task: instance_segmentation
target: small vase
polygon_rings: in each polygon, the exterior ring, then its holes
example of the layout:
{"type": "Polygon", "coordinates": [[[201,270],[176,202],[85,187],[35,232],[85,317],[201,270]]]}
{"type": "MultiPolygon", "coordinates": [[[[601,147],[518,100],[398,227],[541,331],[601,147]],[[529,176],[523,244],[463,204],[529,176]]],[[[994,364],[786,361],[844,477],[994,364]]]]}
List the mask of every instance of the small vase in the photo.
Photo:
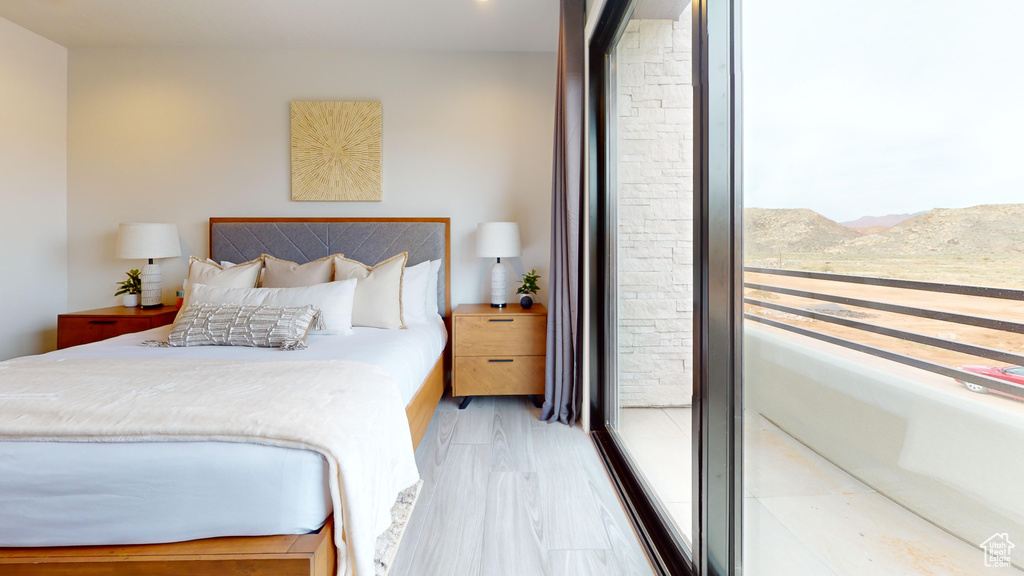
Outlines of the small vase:
{"type": "Polygon", "coordinates": [[[522,309],[529,309],[533,306],[533,301],[532,297],[528,295],[523,295],[520,301],[522,309]]]}
{"type": "Polygon", "coordinates": [[[123,300],[123,307],[135,307],[139,305],[139,294],[125,294],[122,296],[123,300]]]}

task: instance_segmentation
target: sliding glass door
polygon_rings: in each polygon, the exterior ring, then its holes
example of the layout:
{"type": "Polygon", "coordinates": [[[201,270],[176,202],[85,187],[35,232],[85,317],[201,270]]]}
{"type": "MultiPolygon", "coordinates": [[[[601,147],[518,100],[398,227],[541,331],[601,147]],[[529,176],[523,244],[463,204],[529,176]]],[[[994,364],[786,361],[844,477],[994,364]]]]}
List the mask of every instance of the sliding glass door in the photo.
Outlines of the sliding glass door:
{"type": "Polygon", "coordinates": [[[738,399],[735,290],[739,266],[708,266],[714,257],[733,263],[738,229],[734,208],[738,202],[734,169],[738,161],[735,140],[732,27],[736,18],[730,2],[691,2],[684,0],[608,1],[590,45],[591,146],[590,239],[592,420],[600,445],[658,564],[669,573],[729,574],[738,564],[739,485],[738,420],[731,417],[738,399]],[[717,45],[703,41],[715,25],[717,45]]]}
{"type": "Polygon", "coordinates": [[[881,15],[858,4],[797,0],[750,4],[744,19],[745,104],[740,106],[738,1],[608,1],[590,44],[590,358],[592,427],[618,485],[661,573],[710,575],[1023,574],[1024,564],[1014,550],[1024,538],[1024,452],[1024,279],[1022,143],[1024,84],[1015,72],[1024,58],[1022,3],[1006,0],[952,3],[889,2],[881,15]],[[747,129],[741,162],[741,111],[747,129]]]}
{"type": "Polygon", "coordinates": [[[614,133],[613,213],[609,222],[610,248],[614,250],[614,321],[615,392],[611,396],[614,406],[609,421],[679,537],[688,545],[692,536],[692,446],[693,270],[693,113],[691,12],[688,1],[654,5],[647,0],[638,1],[613,49],[612,83],[607,87],[616,103],[609,120],[614,133]]]}
{"type": "Polygon", "coordinates": [[[744,390],[746,460],[745,573],[763,575],[931,574],[1024,575],[1024,555],[1013,548],[1024,543],[1024,242],[1024,175],[1021,171],[1024,83],[1019,72],[1024,60],[1024,5],[1014,0],[978,0],[974,2],[891,0],[880,13],[855,3],[781,0],[749,4],[744,23],[746,136],[744,390]]]}

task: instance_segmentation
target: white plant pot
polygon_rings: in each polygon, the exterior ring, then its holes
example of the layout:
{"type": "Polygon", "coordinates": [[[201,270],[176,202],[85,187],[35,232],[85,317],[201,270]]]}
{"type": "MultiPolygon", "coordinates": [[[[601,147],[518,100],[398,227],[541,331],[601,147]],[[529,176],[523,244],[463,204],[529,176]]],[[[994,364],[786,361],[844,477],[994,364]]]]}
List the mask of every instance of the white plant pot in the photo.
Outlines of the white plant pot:
{"type": "Polygon", "coordinates": [[[126,294],[122,296],[123,300],[123,307],[135,307],[139,305],[139,294],[126,294]]]}

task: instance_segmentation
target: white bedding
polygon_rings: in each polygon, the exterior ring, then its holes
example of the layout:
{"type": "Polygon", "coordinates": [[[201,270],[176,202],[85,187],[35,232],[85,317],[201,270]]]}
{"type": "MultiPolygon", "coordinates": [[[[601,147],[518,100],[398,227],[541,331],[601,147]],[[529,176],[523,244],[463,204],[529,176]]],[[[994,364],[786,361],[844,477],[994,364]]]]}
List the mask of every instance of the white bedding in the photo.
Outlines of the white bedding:
{"type": "Polygon", "coordinates": [[[319,529],[331,513],[332,503],[327,486],[328,465],[320,454],[312,451],[261,445],[220,442],[152,442],[128,443],[0,442],[0,545],[17,547],[165,543],[228,535],[246,536],[308,533],[319,529]]]}
{"type": "MultiPolygon", "coordinates": [[[[162,442],[87,444],[56,442],[0,442],[0,544],[8,546],[37,546],[171,542],[226,535],[296,534],[317,530],[331,513],[326,461],[318,454],[307,450],[225,442],[162,442]]],[[[436,316],[428,322],[410,325],[408,330],[356,329],[353,335],[309,336],[309,350],[292,352],[238,347],[148,348],[137,345],[146,339],[165,339],[169,326],[12,362],[34,362],[76,358],[190,358],[205,359],[358,360],[382,367],[393,376],[404,402],[408,405],[442,352],[447,338],[441,317],[436,316]]]]}
{"type": "Polygon", "coordinates": [[[149,348],[138,345],[145,340],[166,340],[172,327],[166,326],[86,345],[69,348],[46,354],[21,358],[15,361],[46,361],[62,358],[168,358],[257,360],[266,359],[295,360],[356,360],[370,363],[383,368],[393,375],[405,404],[409,403],[440,356],[447,341],[447,334],[441,316],[435,315],[430,320],[409,324],[405,330],[391,330],[355,327],[352,335],[311,335],[307,337],[308,349],[303,351],[283,351],[274,349],[218,346],[178,348],[149,348]]]}

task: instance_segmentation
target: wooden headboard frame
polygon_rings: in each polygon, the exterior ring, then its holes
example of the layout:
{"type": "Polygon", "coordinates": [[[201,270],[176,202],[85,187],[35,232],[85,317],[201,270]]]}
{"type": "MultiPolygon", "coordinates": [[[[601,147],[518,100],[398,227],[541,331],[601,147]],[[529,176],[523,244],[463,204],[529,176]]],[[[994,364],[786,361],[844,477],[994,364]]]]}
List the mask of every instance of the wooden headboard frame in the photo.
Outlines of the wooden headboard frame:
{"type": "Polygon", "coordinates": [[[214,225],[218,223],[365,223],[444,223],[445,235],[444,260],[445,295],[444,318],[450,318],[452,309],[451,290],[452,279],[451,270],[451,231],[450,218],[209,218],[210,255],[212,258],[212,242],[214,225]]]}

